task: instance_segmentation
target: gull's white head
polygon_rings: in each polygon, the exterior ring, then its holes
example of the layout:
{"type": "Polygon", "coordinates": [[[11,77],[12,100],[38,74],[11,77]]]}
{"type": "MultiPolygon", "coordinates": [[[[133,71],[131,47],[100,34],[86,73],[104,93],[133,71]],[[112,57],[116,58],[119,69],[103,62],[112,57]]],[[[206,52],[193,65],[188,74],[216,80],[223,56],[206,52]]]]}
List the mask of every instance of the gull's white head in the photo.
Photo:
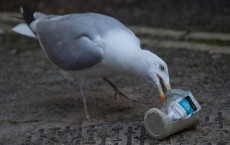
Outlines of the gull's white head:
{"type": "Polygon", "coordinates": [[[159,90],[160,96],[160,101],[163,103],[165,100],[165,96],[164,91],[171,89],[170,84],[168,69],[167,64],[159,57],[151,52],[147,50],[143,50],[143,56],[142,54],[144,61],[145,65],[147,69],[147,72],[145,73],[146,77],[153,83],[156,84],[159,90]]]}

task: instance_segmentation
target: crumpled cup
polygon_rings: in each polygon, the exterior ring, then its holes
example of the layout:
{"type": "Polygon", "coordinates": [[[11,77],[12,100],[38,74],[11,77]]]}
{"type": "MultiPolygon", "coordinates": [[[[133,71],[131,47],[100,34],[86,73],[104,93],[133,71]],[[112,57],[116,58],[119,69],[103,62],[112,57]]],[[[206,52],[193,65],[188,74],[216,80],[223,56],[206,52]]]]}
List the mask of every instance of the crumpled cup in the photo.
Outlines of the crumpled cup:
{"type": "MultiPolygon", "coordinates": [[[[190,111],[183,111],[186,113],[181,115],[181,117],[177,117],[177,119],[175,119],[175,114],[169,111],[171,111],[173,106],[175,106],[175,101],[177,104],[179,99],[179,103],[184,101],[183,98],[188,97],[193,97],[194,101],[196,103],[195,100],[190,91],[186,91],[179,89],[171,89],[173,90],[169,90],[166,94],[166,98],[167,98],[165,105],[160,110],[156,108],[152,108],[145,113],[144,122],[145,129],[146,129],[149,135],[155,139],[160,140],[161,140],[175,133],[190,127],[195,127],[201,122],[201,118],[200,117],[197,113],[201,108],[198,104],[196,104],[195,108],[197,109],[192,108],[195,110],[188,112],[190,111]]],[[[190,109],[194,106],[190,105],[192,106],[190,109]]]]}

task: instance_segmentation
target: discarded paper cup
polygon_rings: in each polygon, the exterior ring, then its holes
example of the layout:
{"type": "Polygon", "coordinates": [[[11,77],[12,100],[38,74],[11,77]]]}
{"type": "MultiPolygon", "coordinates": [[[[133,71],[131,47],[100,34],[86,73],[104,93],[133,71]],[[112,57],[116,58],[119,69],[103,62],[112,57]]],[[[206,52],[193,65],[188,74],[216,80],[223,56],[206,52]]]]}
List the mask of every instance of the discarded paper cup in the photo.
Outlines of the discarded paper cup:
{"type": "Polygon", "coordinates": [[[149,134],[149,135],[155,139],[160,140],[165,138],[175,133],[192,126],[197,126],[201,120],[199,116],[200,115],[194,114],[189,117],[185,119],[177,120],[179,121],[172,122],[172,118],[170,118],[169,114],[166,114],[167,111],[170,106],[179,98],[184,95],[188,95],[186,94],[192,95],[189,91],[185,91],[177,89],[175,89],[166,93],[166,97],[170,97],[166,100],[166,103],[164,107],[160,110],[156,108],[153,108],[147,111],[144,118],[144,124],[145,128],[149,134]]]}

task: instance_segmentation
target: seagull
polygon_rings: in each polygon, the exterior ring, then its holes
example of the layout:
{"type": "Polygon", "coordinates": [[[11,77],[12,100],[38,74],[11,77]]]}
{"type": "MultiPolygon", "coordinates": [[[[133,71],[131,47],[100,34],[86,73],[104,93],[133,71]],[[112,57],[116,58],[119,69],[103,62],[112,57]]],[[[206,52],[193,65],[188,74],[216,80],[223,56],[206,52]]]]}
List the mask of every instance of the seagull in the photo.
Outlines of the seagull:
{"type": "Polygon", "coordinates": [[[49,15],[39,12],[38,12],[31,8],[23,5],[20,9],[25,22],[17,25],[12,30],[18,33],[37,39],[43,51],[50,60],[59,67],[69,72],[80,80],[80,94],[83,99],[86,120],[89,119],[84,92],[83,89],[85,80],[89,78],[101,78],[113,87],[117,95],[117,102],[121,96],[131,100],[131,98],[116,87],[108,78],[109,77],[120,75],[124,75],[136,77],[139,77],[156,85],[159,91],[160,96],[160,100],[162,103],[166,100],[164,92],[171,89],[167,64],[159,57],[155,54],[147,50],[141,48],[139,40],[132,31],[115,18],[101,14],[88,12],[89,13],[81,13],[61,15],[49,15]]]}

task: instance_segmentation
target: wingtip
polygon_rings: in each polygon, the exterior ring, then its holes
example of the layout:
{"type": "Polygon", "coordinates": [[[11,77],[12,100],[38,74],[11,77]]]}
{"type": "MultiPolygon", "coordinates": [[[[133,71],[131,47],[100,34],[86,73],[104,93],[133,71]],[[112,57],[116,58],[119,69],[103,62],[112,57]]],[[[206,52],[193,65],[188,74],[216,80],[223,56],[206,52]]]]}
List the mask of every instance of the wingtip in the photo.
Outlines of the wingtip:
{"type": "Polygon", "coordinates": [[[29,6],[23,5],[20,7],[20,12],[23,13],[25,12],[25,9],[32,9],[28,7],[29,6]]]}
{"type": "Polygon", "coordinates": [[[30,25],[31,22],[34,21],[34,16],[33,16],[35,12],[35,10],[25,5],[24,5],[20,7],[20,10],[27,24],[30,25]]]}
{"type": "Polygon", "coordinates": [[[20,8],[20,12],[23,13],[24,13],[23,7],[25,6],[21,6],[20,8]]]}

